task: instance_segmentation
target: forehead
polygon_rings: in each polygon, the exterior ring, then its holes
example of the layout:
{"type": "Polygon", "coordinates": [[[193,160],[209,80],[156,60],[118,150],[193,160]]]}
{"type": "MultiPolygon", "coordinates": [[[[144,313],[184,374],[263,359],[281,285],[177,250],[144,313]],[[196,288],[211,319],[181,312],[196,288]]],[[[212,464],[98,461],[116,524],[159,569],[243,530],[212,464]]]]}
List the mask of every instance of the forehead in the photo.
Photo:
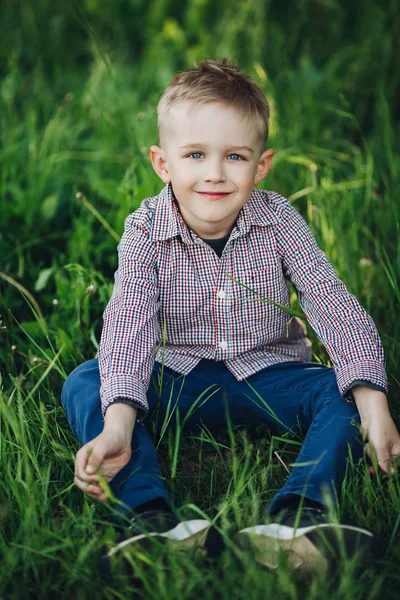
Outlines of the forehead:
{"type": "Polygon", "coordinates": [[[202,104],[191,102],[181,102],[169,108],[170,133],[176,141],[183,143],[206,143],[218,140],[222,143],[231,142],[238,144],[249,144],[254,145],[258,139],[260,130],[260,124],[258,118],[253,116],[245,117],[235,108],[216,102],[211,102],[202,104]]]}

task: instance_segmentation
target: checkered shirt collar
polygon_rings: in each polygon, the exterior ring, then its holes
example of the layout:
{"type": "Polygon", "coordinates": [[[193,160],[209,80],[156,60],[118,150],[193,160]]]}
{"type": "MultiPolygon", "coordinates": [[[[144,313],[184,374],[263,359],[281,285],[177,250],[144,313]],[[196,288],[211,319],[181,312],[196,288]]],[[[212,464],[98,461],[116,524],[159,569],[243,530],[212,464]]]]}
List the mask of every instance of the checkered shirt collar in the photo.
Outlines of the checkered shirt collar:
{"type": "MultiPolygon", "coordinates": [[[[180,214],[173,191],[170,183],[163,188],[159,195],[154,217],[151,235],[151,239],[155,241],[161,241],[169,239],[179,235],[184,242],[188,244],[193,244],[194,242],[191,232],[180,214]]],[[[234,232],[232,237],[238,237],[246,235],[252,226],[259,226],[263,227],[278,223],[279,219],[269,204],[268,199],[268,192],[254,188],[247,203],[244,205],[239,213],[234,232]]]]}

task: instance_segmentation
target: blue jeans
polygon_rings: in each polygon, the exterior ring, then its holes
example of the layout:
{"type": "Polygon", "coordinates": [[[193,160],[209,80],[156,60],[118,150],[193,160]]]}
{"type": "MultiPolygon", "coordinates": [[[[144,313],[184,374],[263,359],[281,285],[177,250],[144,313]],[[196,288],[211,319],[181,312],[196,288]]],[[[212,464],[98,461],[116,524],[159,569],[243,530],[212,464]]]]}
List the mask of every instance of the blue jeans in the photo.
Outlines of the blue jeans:
{"type": "MultiPolygon", "coordinates": [[[[155,362],[147,397],[151,412],[145,422],[148,427],[159,431],[164,420],[173,411],[168,427],[174,427],[177,413],[184,432],[195,431],[202,422],[214,435],[227,429],[227,411],[232,426],[258,426],[264,422],[273,433],[290,431],[301,435],[296,439],[304,439],[297,459],[283,486],[274,497],[267,510],[272,514],[284,505],[288,495],[300,495],[329,506],[330,500],[337,501],[346,470],[349,447],[355,464],[363,455],[363,442],[357,426],[361,421],[356,406],[344,401],[340,396],[333,368],[316,363],[288,362],[268,367],[242,381],[237,381],[223,362],[203,359],[186,377],[165,366],[161,376],[162,366],[155,362]],[[330,499],[327,503],[326,492],[330,499]]],[[[164,484],[152,439],[145,425],[137,422],[133,432],[131,460],[111,481],[111,489],[120,502],[133,509],[150,500],[161,497],[168,500],[170,496],[164,484]]],[[[82,445],[90,441],[102,432],[103,426],[99,394],[100,384],[97,358],[79,365],[67,378],[62,391],[62,403],[73,433],[82,445]]],[[[119,508],[122,514],[126,509],[121,504],[119,508]]]]}

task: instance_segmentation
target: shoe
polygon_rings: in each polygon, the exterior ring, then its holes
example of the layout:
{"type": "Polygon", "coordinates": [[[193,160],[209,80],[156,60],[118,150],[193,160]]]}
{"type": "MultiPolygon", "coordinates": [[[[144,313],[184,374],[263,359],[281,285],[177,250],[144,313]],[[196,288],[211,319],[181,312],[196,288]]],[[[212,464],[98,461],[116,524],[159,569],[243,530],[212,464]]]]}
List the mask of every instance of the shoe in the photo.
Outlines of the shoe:
{"type": "Polygon", "coordinates": [[[136,515],[130,519],[131,524],[121,534],[116,544],[100,558],[99,566],[102,570],[109,571],[111,562],[117,559],[128,549],[132,548],[142,553],[147,550],[151,550],[151,546],[155,547],[155,542],[164,543],[168,542],[179,550],[187,550],[192,548],[200,551],[209,558],[216,558],[222,550],[222,537],[208,520],[195,519],[182,522],[178,520],[172,512],[150,510],[136,515]]]}
{"type": "Polygon", "coordinates": [[[235,535],[235,540],[240,548],[254,551],[256,561],[268,569],[277,569],[279,565],[279,556],[282,550],[286,552],[289,567],[301,575],[305,574],[316,573],[324,574],[340,558],[350,559],[356,556],[363,558],[363,563],[377,557],[378,549],[374,534],[368,530],[349,524],[330,522],[322,509],[306,506],[298,517],[298,508],[291,508],[281,511],[270,524],[263,524],[241,530],[235,535]]]}

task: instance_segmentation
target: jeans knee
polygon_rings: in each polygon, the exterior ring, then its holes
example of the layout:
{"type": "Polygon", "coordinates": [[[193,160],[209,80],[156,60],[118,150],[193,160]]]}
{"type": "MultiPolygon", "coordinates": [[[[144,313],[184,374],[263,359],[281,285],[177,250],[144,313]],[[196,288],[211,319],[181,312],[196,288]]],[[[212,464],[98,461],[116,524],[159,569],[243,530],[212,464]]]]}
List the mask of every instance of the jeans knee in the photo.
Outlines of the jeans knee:
{"type": "Polygon", "coordinates": [[[68,406],[84,393],[85,397],[85,403],[93,395],[88,392],[90,387],[95,386],[96,389],[100,390],[100,379],[98,367],[98,359],[92,359],[77,366],[68,376],[63,385],[61,395],[61,402],[65,411],[68,406]]]}

